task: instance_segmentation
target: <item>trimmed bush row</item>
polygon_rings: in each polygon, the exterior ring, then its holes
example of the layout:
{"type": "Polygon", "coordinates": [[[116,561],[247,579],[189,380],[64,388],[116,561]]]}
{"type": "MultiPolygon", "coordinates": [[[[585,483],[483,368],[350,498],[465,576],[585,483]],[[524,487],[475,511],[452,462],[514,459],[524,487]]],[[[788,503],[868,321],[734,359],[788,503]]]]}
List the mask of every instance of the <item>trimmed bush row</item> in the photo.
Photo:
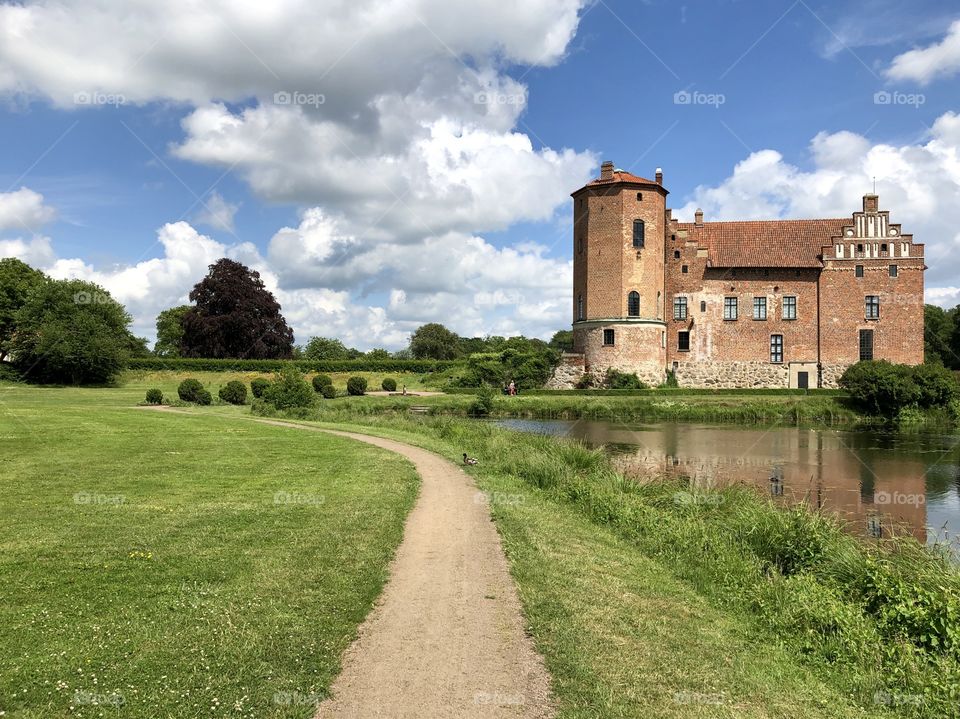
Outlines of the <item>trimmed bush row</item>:
{"type": "Polygon", "coordinates": [[[275,372],[291,366],[305,372],[402,372],[423,373],[440,371],[456,365],[456,361],[383,359],[329,360],[255,360],[233,359],[175,358],[146,357],[144,358],[131,358],[127,364],[127,369],[153,371],[230,371],[275,372]]]}

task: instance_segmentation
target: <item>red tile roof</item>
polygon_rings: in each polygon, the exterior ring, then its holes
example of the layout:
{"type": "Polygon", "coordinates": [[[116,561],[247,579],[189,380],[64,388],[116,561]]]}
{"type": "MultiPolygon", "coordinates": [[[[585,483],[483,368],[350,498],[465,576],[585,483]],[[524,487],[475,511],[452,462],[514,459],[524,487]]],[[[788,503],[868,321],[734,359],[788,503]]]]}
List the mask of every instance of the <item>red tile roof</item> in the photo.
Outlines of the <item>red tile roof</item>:
{"type": "Polygon", "coordinates": [[[710,265],[716,267],[821,267],[820,255],[823,247],[831,245],[833,238],[841,235],[843,226],[852,224],[850,218],[838,219],[782,220],[707,222],[699,227],[692,223],[678,223],[678,229],[688,231],[687,239],[697,241],[699,246],[708,249],[710,265]]]}
{"type": "Polygon", "coordinates": [[[586,186],[591,186],[613,184],[618,182],[633,183],[656,185],[657,183],[651,180],[643,178],[621,170],[615,170],[611,179],[605,179],[597,178],[589,182],[586,186]]]}

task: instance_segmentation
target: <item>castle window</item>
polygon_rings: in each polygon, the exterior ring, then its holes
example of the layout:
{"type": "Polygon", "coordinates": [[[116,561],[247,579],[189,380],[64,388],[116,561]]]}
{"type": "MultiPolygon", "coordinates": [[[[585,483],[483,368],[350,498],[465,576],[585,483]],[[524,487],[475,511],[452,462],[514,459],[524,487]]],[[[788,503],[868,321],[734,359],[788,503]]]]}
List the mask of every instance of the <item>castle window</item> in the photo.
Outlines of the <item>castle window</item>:
{"type": "Polygon", "coordinates": [[[888,251],[888,246],[886,243],[882,243],[880,247],[880,252],[886,254],[888,251]]]}
{"type": "Polygon", "coordinates": [[[679,259],[681,255],[680,250],[674,250],[674,258],[679,259]]]}
{"type": "Polygon", "coordinates": [[[865,277],[864,276],[864,266],[862,265],[856,265],[855,268],[855,276],[859,278],[865,277]]]}
{"type": "Polygon", "coordinates": [[[674,320],[683,320],[687,319],[687,297],[674,297],[674,320]]]}
{"type": "Polygon", "coordinates": [[[753,320],[767,320],[767,297],[754,297],[753,302],[753,320]]]}
{"type": "Polygon", "coordinates": [[[688,266],[686,265],[682,265],[681,272],[684,274],[688,273],[688,266]]]}
{"type": "Polygon", "coordinates": [[[614,345],[615,339],[615,333],[613,329],[603,329],[603,344],[606,346],[610,346],[614,345]]]}
{"type": "Polygon", "coordinates": [[[584,304],[582,295],[578,295],[577,314],[577,318],[579,322],[585,319],[584,310],[584,304]]]}
{"type": "Polygon", "coordinates": [[[738,301],[736,297],[724,297],[724,310],[723,319],[730,321],[737,320],[738,316],[738,301]]]}
{"type": "Polygon", "coordinates": [[[873,360],[874,350],[874,335],[873,330],[859,330],[859,357],[860,361],[868,361],[873,360]]]}
{"type": "Polygon", "coordinates": [[[637,249],[643,249],[645,242],[645,226],[643,220],[634,220],[633,227],[633,247],[637,249]]]}
{"type": "Polygon", "coordinates": [[[782,317],[786,320],[797,320],[797,298],[794,296],[785,296],[783,299],[783,306],[782,317]]]}
{"type": "Polygon", "coordinates": [[[779,334],[773,334],[770,339],[770,363],[783,363],[783,335],[779,334]]]}
{"type": "Polygon", "coordinates": [[[857,250],[856,250],[858,254],[862,254],[864,251],[864,245],[862,244],[857,244],[857,250]]]}
{"type": "Polygon", "coordinates": [[[642,201],[642,193],[640,192],[638,192],[636,196],[637,201],[642,201]]]}
{"type": "Polygon", "coordinates": [[[640,297],[639,293],[635,291],[631,291],[628,295],[628,316],[632,316],[636,317],[640,315],[640,297]]]}
{"type": "Polygon", "coordinates": [[[678,333],[678,351],[684,352],[688,352],[690,349],[690,331],[682,331],[678,333]]]}
{"type": "Polygon", "coordinates": [[[866,319],[879,319],[880,315],[880,297],[871,295],[865,297],[865,315],[866,319]]]}
{"type": "Polygon", "coordinates": [[[705,312],[706,310],[706,301],[701,301],[700,304],[700,312],[705,312]]]}
{"type": "Polygon", "coordinates": [[[899,277],[898,276],[898,266],[895,264],[891,264],[893,265],[889,265],[889,276],[893,278],[899,277]]]}

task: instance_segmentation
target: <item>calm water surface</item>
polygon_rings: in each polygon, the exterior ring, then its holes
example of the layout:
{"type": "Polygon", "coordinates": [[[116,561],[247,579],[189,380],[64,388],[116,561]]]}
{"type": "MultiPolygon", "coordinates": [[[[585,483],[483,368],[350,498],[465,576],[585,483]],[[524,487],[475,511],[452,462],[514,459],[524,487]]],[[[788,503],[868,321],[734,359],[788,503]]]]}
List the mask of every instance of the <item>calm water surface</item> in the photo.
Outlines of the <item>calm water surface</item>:
{"type": "Polygon", "coordinates": [[[793,427],[751,428],[681,424],[627,424],[601,421],[523,420],[499,420],[497,424],[514,430],[574,438],[596,447],[604,447],[624,472],[638,475],[663,474],[688,480],[693,493],[735,482],[748,482],[783,503],[801,502],[839,514],[853,532],[866,536],[887,536],[893,532],[907,532],[928,543],[949,541],[955,551],[960,546],[956,538],[960,531],[960,433],[926,432],[911,433],[810,429],[793,427]]]}

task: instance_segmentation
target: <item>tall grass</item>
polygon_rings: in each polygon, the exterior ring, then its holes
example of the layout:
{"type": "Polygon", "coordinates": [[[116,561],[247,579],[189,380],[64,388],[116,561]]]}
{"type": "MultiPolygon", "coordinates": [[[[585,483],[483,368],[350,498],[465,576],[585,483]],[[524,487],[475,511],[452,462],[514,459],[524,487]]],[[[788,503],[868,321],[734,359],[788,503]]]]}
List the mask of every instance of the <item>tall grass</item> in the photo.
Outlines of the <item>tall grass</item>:
{"type": "MultiPolygon", "coordinates": [[[[837,520],[799,506],[785,511],[747,487],[730,487],[703,494],[678,481],[659,478],[643,483],[628,480],[614,470],[606,456],[579,443],[508,432],[492,425],[439,416],[419,418],[387,414],[349,415],[346,409],[337,411],[339,421],[352,421],[453,456],[466,448],[480,459],[479,472],[514,476],[550,499],[574,507],[586,520],[610,528],[718,605],[749,617],[763,641],[776,641],[794,651],[827,680],[857,696],[864,706],[890,705],[901,716],[934,717],[957,716],[960,697],[960,576],[954,566],[943,556],[905,537],[874,545],[845,534],[837,520]]],[[[320,412],[313,419],[330,419],[330,412],[320,412]]]]}

